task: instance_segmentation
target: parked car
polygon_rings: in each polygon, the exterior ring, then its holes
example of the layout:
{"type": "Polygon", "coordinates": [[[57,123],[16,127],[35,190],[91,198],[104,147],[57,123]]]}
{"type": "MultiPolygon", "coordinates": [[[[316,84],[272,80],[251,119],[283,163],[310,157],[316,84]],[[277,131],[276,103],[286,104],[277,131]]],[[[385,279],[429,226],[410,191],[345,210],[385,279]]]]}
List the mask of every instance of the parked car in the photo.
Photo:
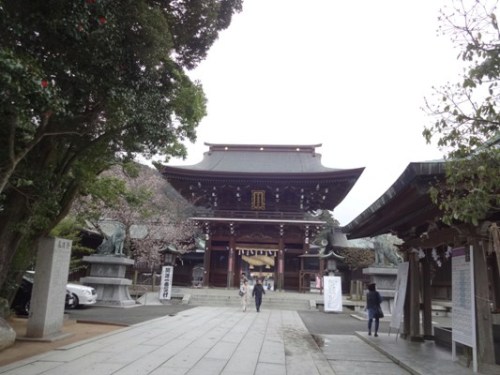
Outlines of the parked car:
{"type": "Polygon", "coordinates": [[[74,308],[83,306],[94,305],[97,301],[97,293],[95,288],[83,285],[71,283],[68,283],[66,286],[72,295],[74,300],[72,304],[66,306],[69,308],[74,308]]]}
{"type": "MultiPolygon", "coordinates": [[[[26,273],[23,277],[20,285],[17,291],[13,301],[10,307],[19,315],[29,315],[31,297],[32,293],[34,278],[34,274],[30,273],[26,273]]],[[[66,288],[65,299],[65,306],[70,306],[74,305],[75,300],[72,293],[66,288]]]]}
{"type": "MultiPolygon", "coordinates": [[[[95,289],[91,287],[71,283],[67,284],[65,298],[65,308],[74,308],[81,305],[88,305],[95,304],[97,295],[95,289]]],[[[18,315],[27,315],[29,312],[34,279],[34,271],[27,271],[23,276],[21,283],[12,302],[11,307],[18,315]]]]}

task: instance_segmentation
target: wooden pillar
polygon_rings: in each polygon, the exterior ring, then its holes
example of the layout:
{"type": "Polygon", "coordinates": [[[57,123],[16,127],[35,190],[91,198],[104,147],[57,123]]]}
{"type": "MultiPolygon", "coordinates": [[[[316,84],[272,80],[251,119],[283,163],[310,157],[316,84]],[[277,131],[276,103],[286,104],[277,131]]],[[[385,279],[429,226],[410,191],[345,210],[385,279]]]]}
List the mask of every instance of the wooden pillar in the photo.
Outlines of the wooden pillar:
{"type": "MultiPolygon", "coordinates": [[[[299,284],[299,292],[303,292],[310,291],[310,275],[309,273],[305,274],[304,262],[304,257],[301,257],[300,260],[299,284]],[[305,281],[307,278],[307,286],[305,282],[305,281]]],[[[308,254],[310,249],[309,240],[309,227],[307,224],[304,229],[304,235],[303,254],[308,254]]]]}
{"type": "Polygon", "coordinates": [[[229,254],[228,263],[227,284],[227,288],[232,288],[234,283],[235,257],[235,241],[234,236],[232,233],[230,238],[229,245],[229,254]]]}
{"type": "Polygon", "coordinates": [[[410,253],[409,270],[409,275],[410,309],[410,326],[409,339],[412,341],[423,341],[420,330],[420,280],[419,276],[420,272],[419,267],[419,263],[416,253],[410,253]]]}
{"type": "Polygon", "coordinates": [[[211,254],[211,242],[212,241],[208,240],[206,242],[206,246],[204,256],[204,269],[203,284],[204,288],[209,286],[210,274],[211,254]]]}
{"type": "Polygon", "coordinates": [[[431,280],[429,258],[427,257],[422,260],[421,264],[422,268],[422,283],[423,305],[423,329],[424,339],[433,339],[432,322],[432,304],[431,287],[430,278],[431,280]]]}
{"type": "Polygon", "coordinates": [[[411,309],[410,306],[410,293],[408,293],[409,285],[407,285],[407,292],[405,298],[404,306],[402,331],[400,333],[400,337],[405,338],[403,339],[408,339],[410,334],[410,327],[411,323],[410,314],[411,309]]]}
{"type": "Polygon", "coordinates": [[[280,247],[279,251],[278,252],[278,290],[282,291],[284,288],[284,249],[280,247]]]}
{"type": "Polygon", "coordinates": [[[473,246],[472,250],[472,254],[474,265],[475,295],[476,317],[477,334],[476,335],[477,340],[478,364],[495,364],[495,357],[493,337],[493,329],[490,302],[488,276],[486,256],[483,246],[477,240],[472,242],[473,246]]]}
{"type": "MultiPolygon", "coordinates": [[[[402,329],[400,333],[400,337],[404,338],[402,339],[407,339],[409,335],[410,329],[410,293],[408,292],[409,288],[409,281],[408,279],[406,288],[405,299],[403,309],[403,322],[402,329]]],[[[404,260],[409,262],[409,261],[411,254],[411,249],[406,249],[406,251],[404,254],[404,260]]]]}
{"type": "Polygon", "coordinates": [[[325,260],[322,258],[320,258],[319,261],[319,269],[320,287],[320,295],[324,294],[323,293],[323,286],[324,288],[323,281],[323,277],[325,266],[325,260]]]}
{"type": "Polygon", "coordinates": [[[282,291],[284,287],[284,242],[283,238],[284,232],[284,226],[280,224],[280,234],[278,246],[277,259],[277,266],[278,264],[277,271],[277,285],[275,286],[277,290],[282,291]]]}
{"type": "Polygon", "coordinates": [[[299,292],[305,292],[304,280],[305,276],[303,270],[304,272],[304,259],[302,256],[300,259],[299,282],[299,292]]]}

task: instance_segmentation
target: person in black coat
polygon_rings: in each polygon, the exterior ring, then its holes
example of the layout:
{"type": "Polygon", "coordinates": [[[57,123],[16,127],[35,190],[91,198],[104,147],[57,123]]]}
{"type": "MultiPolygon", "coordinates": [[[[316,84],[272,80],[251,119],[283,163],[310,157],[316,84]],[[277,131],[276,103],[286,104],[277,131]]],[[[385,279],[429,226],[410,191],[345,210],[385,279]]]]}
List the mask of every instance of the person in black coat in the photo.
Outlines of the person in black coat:
{"type": "Polygon", "coordinates": [[[381,305],[382,299],[380,293],[376,289],[375,283],[373,283],[368,285],[368,291],[366,297],[366,309],[368,313],[368,335],[371,335],[372,329],[372,323],[375,319],[374,336],[376,337],[378,336],[379,322],[379,316],[377,313],[380,308],[380,303],[381,305]]]}
{"type": "Polygon", "coordinates": [[[260,312],[260,308],[262,301],[262,295],[266,293],[261,282],[258,278],[255,285],[253,289],[252,296],[255,297],[255,301],[256,309],[257,312],[260,312]]]}

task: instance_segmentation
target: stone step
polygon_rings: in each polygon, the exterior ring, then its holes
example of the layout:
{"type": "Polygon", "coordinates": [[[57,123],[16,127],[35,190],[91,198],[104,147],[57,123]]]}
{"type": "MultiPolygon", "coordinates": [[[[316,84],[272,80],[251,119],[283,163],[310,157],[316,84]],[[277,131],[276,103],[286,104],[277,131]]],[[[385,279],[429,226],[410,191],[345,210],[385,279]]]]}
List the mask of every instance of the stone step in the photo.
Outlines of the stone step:
{"type": "MultiPolygon", "coordinates": [[[[196,306],[241,306],[241,300],[239,296],[221,295],[201,295],[191,295],[189,298],[188,304],[196,306]]],[[[299,310],[309,310],[311,305],[309,300],[305,299],[289,299],[281,297],[266,298],[264,295],[263,300],[263,306],[270,309],[299,310]]],[[[253,298],[249,298],[248,302],[250,306],[253,305],[253,298]]]]}

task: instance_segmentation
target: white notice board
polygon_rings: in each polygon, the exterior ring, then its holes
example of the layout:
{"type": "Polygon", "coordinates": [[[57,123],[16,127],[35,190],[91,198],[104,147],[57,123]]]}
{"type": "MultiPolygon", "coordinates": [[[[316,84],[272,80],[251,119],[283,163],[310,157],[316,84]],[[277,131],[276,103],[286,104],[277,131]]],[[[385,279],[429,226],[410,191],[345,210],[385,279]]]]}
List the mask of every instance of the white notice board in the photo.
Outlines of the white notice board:
{"type": "Polygon", "coordinates": [[[342,312],[343,307],[342,302],[342,298],[341,277],[337,276],[324,276],[324,312],[342,312]]]}
{"type": "Polygon", "coordinates": [[[160,300],[165,299],[170,300],[171,298],[172,281],[173,277],[173,266],[163,266],[162,268],[161,281],[159,294],[159,298],[160,300]]]}
{"type": "Polygon", "coordinates": [[[475,305],[474,278],[472,246],[469,248],[464,247],[452,249],[452,356],[454,360],[456,356],[456,342],[469,346],[473,349],[473,361],[474,371],[477,372],[477,357],[476,334],[475,305]]]}
{"type": "Polygon", "coordinates": [[[402,320],[404,312],[404,304],[406,296],[407,284],[408,278],[409,262],[403,262],[398,265],[398,270],[394,300],[394,305],[391,317],[390,327],[394,328],[399,330],[402,320]]]}

